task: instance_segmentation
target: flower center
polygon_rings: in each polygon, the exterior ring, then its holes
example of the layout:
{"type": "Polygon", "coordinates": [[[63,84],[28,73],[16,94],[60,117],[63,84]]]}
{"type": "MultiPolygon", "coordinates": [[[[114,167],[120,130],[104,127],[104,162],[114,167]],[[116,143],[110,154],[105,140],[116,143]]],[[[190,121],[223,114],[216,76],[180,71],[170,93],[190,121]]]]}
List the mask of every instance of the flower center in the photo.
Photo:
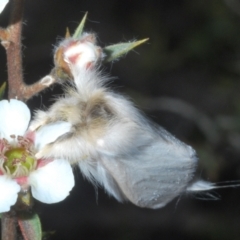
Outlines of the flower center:
{"type": "Polygon", "coordinates": [[[8,150],[4,153],[5,159],[3,166],[4,170],[13,177],[16,178],[26,176],[28,176],[30,171],[32,171],[36,166],[36,160],[34,156],[28,151],[24,148],[20,147],[15,147],[17,148],[12,148],[8,150]]]}

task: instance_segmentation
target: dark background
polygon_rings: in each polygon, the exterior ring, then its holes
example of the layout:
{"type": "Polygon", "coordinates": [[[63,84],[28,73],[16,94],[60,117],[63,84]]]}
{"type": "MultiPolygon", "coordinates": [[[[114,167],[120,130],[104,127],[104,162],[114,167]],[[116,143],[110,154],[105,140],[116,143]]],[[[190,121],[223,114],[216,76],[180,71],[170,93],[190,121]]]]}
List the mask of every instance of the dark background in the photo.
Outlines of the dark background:
{"type": "MultiPolygon", "coordinates": [[[[114,0],[26,0],[23,35],[24,74],[27,84],[36,81],[48,73],[53,66],[52,55],[54,46],[63,37],[67,26],[72,33],[87,10],[89,14],[85,30],[97,33],[99,45],[104,46],[117,42],[150,37],[149,42],[133,51],[120,60],[105,66],[106,71],[117,77],[112,84],[116,90],[130,96],[139,108],[145,111],[150,118],[163,126],[183,141],[193,146],[199,154],[199,168],[196,175],[210,181],[217,182],[240,179],[240,40],[240,1],[234,0],[114,0]]],[[[41,218],[44,231],[50,232],[48,239],[69,239],[158,240],[192,239],[197,240],[240,240],[240,188],[231,188],[214,191],[221,198],[217,201],[209,200],[209,195],[187,196],[175,200],[162,209],[156,210],[141,209],[130,204],[121,204],[106,195],[102,189],[96,190],[76,171],[76,185],[71,194],[64,202],[51,205],[36,203],[37,210],[41,218]]],[[[60,92],[57,86],[29,100],[28,104],[32,109],[47,106],[49,97],[60,92]]],[[[4,81],[7,77],[4,48],[0,48],[0,79],[4,81]]],[[[1,26],[7,26],[8,6],[0,17],[1,26]]]]}

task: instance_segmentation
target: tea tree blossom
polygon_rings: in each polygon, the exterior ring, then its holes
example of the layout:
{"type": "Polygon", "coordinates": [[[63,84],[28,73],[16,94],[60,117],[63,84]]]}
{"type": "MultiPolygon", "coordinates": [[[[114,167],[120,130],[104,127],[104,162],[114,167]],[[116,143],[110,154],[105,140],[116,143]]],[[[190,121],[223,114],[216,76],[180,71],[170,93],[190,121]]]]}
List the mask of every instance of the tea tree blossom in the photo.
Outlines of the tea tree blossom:
{"type": "Polygon", "coordinates": [[[45,145],[54,141],[63,134],[69,131],[70,127],[69,123],[60,121],[53,124],[47,125],[33,132],[27,130],[31,115],[29,109],[23,102],[13,99],[9,101],[5,100],[0,101],[0,187],[0,212],[4,212],[9,211],[11,206],[15,204],[17,200],[19,192],[26,192],[31,189],[33,197],[42,202],[47,203],[55,203],[61,201],[67,197],[74,185],[74,178],[70,164],[62,158],[55,159],[51,158],[45,159],[36,157],[37,152],[45,145]]]}
{"type": "Polygon", "coordinates": [[[9,1],[7,0],[1,0],[0,3],[0,13],[3,11],[6,5],[9,1]]]}

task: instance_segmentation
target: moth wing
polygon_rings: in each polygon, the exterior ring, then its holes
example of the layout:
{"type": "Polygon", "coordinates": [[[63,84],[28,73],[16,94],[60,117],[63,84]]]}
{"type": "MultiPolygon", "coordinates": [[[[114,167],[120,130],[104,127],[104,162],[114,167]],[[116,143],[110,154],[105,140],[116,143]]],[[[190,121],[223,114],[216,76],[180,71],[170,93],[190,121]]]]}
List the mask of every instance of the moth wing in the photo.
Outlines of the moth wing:
{"type": "Polygon", "coordinates": [[[160,208],[166,205],[171,200],[185,191],[191,180],[196,167],[197,159],[194,151],[191,147],[186,145],[167,133],[167,136],[164,140],[161,136],[153,142],[139,148],[139,152],[135,154],[122,156],[112,156],[104,152],[101,155],[98,164],[105,176],[102,180],[102,184],[108,192],[120,200],[122,197],[141,207],[152,208],[160,208]]]}

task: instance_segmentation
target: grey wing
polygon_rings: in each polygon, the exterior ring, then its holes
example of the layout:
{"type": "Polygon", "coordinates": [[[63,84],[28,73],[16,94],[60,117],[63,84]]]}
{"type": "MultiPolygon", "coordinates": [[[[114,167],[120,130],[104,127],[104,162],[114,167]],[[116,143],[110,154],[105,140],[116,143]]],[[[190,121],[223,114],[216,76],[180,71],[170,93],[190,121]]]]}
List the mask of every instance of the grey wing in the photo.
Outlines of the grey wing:
{"type": "Polygon", "coordinates": [[[103,153],[98,161],[100,167],[105,170],[105,180],[101,183],[110,193],[118,199],[124,198],[141,207],[152,208],[160,208],[164,206],[171,200],[185,191],[188,185],[191,180],[196,167],[197,159],[194,150],[189,146],[183,143],[175,138],[163,129],[160,129],[160,133],[159,137],[154,139],[146,145],[138,146],[139,150],[136,154],[127,155],[112,158],[106,154],[103,153]]]}

